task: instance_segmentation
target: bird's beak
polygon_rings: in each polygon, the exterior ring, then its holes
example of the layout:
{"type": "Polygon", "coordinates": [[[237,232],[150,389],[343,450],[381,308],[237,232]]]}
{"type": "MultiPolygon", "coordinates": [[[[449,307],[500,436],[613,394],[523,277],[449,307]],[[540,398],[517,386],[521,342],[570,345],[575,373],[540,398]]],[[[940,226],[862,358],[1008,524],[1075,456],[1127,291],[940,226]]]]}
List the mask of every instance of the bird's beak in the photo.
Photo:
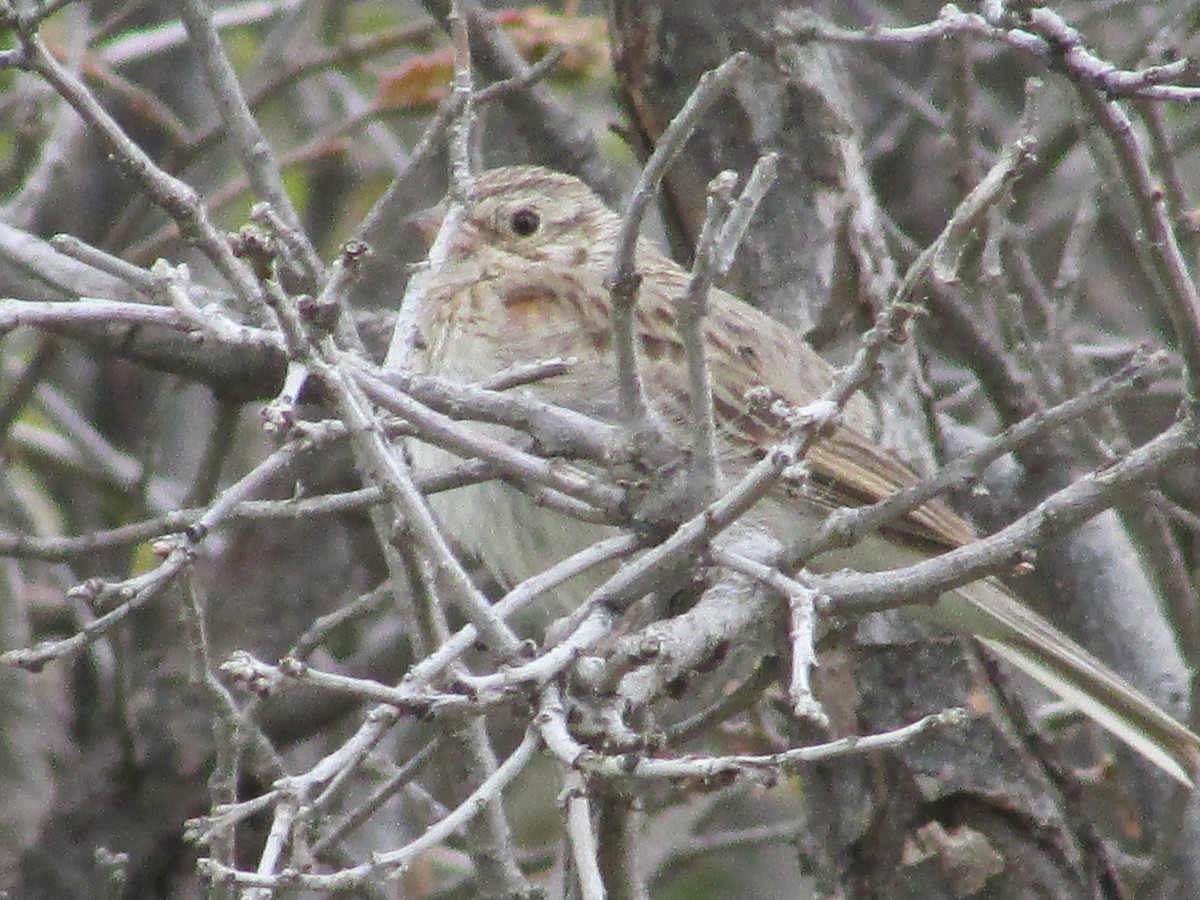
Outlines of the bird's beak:
{"type": "MultiPolygon", "coordinates": [[[[405,225],[423,245],[426,251],[430,250],[442,227],[446,211],[442,203],[410,215],[405,221],[405,225]]],[[[462,222],[456,231],[450,245],[450,254],[460,256],[469,256],[479,248],[480,242],[478,231],[467,222],[462,222]]]]}
{"type": "Polygon", "coordinates": [[[431,247],[438,233],[444,218],[444,210],[438,205],[415,213],[407,217],[404,222],[405,228],[417,237],[427,250],[431,247]]]}

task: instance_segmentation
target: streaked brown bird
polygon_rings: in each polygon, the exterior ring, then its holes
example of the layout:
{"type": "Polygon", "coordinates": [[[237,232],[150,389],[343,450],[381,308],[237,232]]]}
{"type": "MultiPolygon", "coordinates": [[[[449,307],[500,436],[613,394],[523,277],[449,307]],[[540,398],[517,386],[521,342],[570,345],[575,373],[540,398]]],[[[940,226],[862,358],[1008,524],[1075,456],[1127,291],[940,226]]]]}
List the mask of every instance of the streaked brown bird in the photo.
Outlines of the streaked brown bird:
{"type": "MultiPolygon", "coordinates": [[[[612,307],[605,279],[613,266],[621,220],[585,184],[570,176],[538,167],[510,167],[482,172],[447,263],[431,286],[419,321],[420,347],[412,363],[417,369],[472,383],[514,365],[554,357],[574,357],[569,372],[530,387],[539,398],[612,422],[617,421],[617,376],[612,344],[612,307]]],[[[1017,600],[999,581],[990,577],[956,589],[914,612],[943,626],[974,637],[1001,658],[1029,674],[1185,784],[1190,784],[1200,762],[1200,739],[1093,656],[1017,600]]],[[[754,307],[713,289],[704,330],[713,389],[719,468],[727,484],[740,477],[786,434],[789,422],[780,409],[801,407],[821,397],[833,383],[833,369],[798,336],[754,307]],[[764,393],[781,403],[751,403],[747,397],[764,393]]],[[[832,509],[877,501],[918,480],[910,467],[867,437],[875,430],[872,410],[860,396],[845,407],[840,426],[808,452],[809,478],[777,485],[726,537],[754,550],[778,547],[816,527],[832,509]]],[[[502,578],[512,583],[550,566],[605,535],[605,529],[539,507],[514,488],[493,481],[432,498],[444,527],[502,578]]],[[[683,447],[688,445],[688,379],[678,321],[679,303],[691,276],[648,241],[640,240],[635,263],[643,278],[635,314],[636,346],[649,405],[683,447]]],[[[974,530],[941,501],[932,501],[851,548],[826,554],[809,564],[815,569],[852,568],[871,572],[910,564],[976,540],[974,530]]],[[[442,450],[417,444],[416,463],[426,467],[444,459],[442,450]]],[[[584,583],[569,600],[580,600],[593,585],[584,583]]]]}

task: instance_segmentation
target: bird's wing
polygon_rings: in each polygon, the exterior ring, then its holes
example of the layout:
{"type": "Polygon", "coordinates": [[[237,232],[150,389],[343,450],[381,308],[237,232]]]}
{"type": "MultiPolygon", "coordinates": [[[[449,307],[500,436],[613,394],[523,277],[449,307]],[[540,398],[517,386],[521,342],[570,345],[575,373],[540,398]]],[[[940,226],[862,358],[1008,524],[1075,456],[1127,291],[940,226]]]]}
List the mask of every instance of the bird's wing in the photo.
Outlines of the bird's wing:
{"type": "MultiPolygon", "coordinates": [[[[712,291],[708,340],[718,420],[727,443],[753,457],[785,437],[789,422],[773,401],[782,401],[786,409],[800,407],[819,399],[832,385],[835,370],[802,339],[776,320],[721,291],[712,291]],[[765,395],[756,402],[748,402],[756,390],[765,389],[765,395]]],[[[867,435],[875,421],[867,401],[856,395],[843,411],[842,424],[812,446],[806,459],[811,475],[803,490],[806,499],[826,508],[853,507],[876,502],[918,482],[918,476],[896,455],[878,446],[867,435]]],[[[884,531],[936,551],[953,549],[977,538],[973,528],[945,504],[935,498],[889,524],[884,531]]],[[[686,391],[676,385],[674,402],[686,404],[686,391]]],[[[665,309],[653,314],[663,317],[665,309]]]]}

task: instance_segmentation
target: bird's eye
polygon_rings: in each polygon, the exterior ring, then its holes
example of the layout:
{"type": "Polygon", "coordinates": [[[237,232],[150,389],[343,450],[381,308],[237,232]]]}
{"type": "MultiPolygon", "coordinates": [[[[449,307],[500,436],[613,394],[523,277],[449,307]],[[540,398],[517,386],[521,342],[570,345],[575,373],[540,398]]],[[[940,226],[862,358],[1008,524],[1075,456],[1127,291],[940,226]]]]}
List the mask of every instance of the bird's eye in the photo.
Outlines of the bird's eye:
{"type": "Polygon", "coordinates": [[[510,225],[513,233],[520,237],[527,237],[536,232],[540,225],[540,217],[535,209],[528,207],[521,207],[513,212],[510,219],[510,225]]]}

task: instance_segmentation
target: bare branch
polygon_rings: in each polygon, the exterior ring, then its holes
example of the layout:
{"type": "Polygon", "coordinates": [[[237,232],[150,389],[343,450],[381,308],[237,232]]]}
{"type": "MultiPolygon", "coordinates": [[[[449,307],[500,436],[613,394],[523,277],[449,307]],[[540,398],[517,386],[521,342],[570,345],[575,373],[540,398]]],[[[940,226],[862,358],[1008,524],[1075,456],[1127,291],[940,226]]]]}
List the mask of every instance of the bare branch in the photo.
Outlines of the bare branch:
{"type": "Polygon", "coordinates": [[[653,758],[649,757],[607,756],[579,744],[569,733],[561,697],[548,687],[544,692],[537,723],[547,749],[564,765],[575,771],[615,779],[698,779],[707,783],[723,783],[734,777],[775,777],[800,771],[806,764],[901,746],[936,727],[960,727],[968,718],[963,710],[953,709],[925,716],[906,726],[880,734],[852,737],[773,754],[714,757],[653,758]]]}
{"type": "Polygon", "coordinates": [[[829,595],[834,613],[858,614],[883,608],[892,608],[905,599],[935,596],[1027,558],[1026,549],[1068,532],[1114,505],[1125,493],[1155,479],[1192,453],[1196,439],[1189,424],[1180,422],[1110,466],[1076,482],[1038,504],[1034,510],[989,537],[912,566],[879,574],[856,573],[814,576],[822,594],[829,595]]]}
{"type": "Polygon", "coordinates": [[[1137,97],[1147,99],[1193,102],[1200,100],[1200,87],[1171,83],[1192,75],[1190,62],[1184,59],[1135,71],[1122,70],[1091,52],[1079,34],[1065,25],[1057,14],[1041,9],[1009,14],[1002,9],[982,15],[962,12],[952,4],[946,4],[935,22],[899,28],[872,26],[859,30],[840,28],[824,22],[807,11],[791,15],[787,20],[788,36],[797,41],[815,40],[855,45],[909,46],[938,41],[957,35],[970,35],[1000,42],[1009,48],[1038,59],[1049,69],[1066,71],[1073,81],[1094,84],[1109,97],[1137,97]],[[1030,25],[1042,26],[1035,30],[1030,25]]]}
{"type": "Polygon", "coordinates": [[[232,65],[223,47],[213,15],[204,0],[183,0],[180,11],[189,36],[189,45],[196,51],[221,120],[232,134],[243,165],[256,192],[274,208],[293,237],[291,244],[299,253],[299,259],[309,283],[318,284],[323,268],[315,250],[300,229],[300,219],[286,192],[280,167],[267,140],[250,110],[232,65]]]}
{"type": "Polygon", "coordinates": [[[641,277],[635,268],[635,255],[638,236],[644,216],[656,194],[667,167],[695,130],[704,114],[737,79],[749,63],[748,54],[736,54],[720,66],[704,75],[683,107],[663,132],[650,158],[642,169],[623,218],[609,284],[613,302],[613,339],[618,371],[619,405],[624,422],[641,428],[649,417],[638,369],[633,334],[633,318],[641,277]]]}
{"type": "Polygon", "coordinates": [[[819,529],[796,542],[784,554],[784,568],[794,567],[830,549],[850,544],[886,523],[916,508],[944,491],[967,485],[980,477],[987,466],[1007,453],[1045,434],[1050,430],[1078,420],[1091,411],[1145,389],[1146,382],[1159,377],[1173,367],[1173,360],[1164,352],[1130,362],[1128,367],[1093,385],[1083,393],[1054,407],[1033,414],[983,443],[968,454],[950,461],[932,476],[909,488],[905,488],[870,506],[841,509],[831,514],[819,529]]]}
{"type": "Polygon", "coordinates": [[[260,324],[264,321],[264,307],[261,294],[250,273],[233,255],[223,235],[210,220],[194,189],[161,169],[138,144],[131,139],[101,106],[83,83],[57,61],[36,34],[22,34],[24,65],[44,77],[78,113],[84,121],[96,129],[109,145],[124,171],[139,181],[146,194],[175,220],[182,233],[194,237],[200,248],[225,278],[247,312],[260,324]]]}
{"type": "Polygon", "coordinates": [[[400,849],[377,854],[371,863],[348,868],[332,874],[307,874],[288,869],[278,874],[249,873],[227,867],[210,859],[201,859],[199,864],[203,873],[217,882],[227,882],[247,887],[274,889],[284,885],[327,891],[348,890],[369,883],[369,879],[403,868],[428,849],[446,840],[474,817],[529,764],[538,746],[534,731],[530,731],[517,748],[499,768],[447,816],[416,839],[400,849]]]}
{"type": "Polygon", "coordinates": [[[737,175],[727,170],[710,181],[708,192],[708,208],[697,244],[693,270],[680,305],[678,321],[687,364],[689,413],[692,430],[692,453],[689,470],[689,484],[692,501],[698,503],[710,503],[720,486],[711,380],[706,350],[705,324],[708,310],[708,298],[716,273],[715,247],[720,231],[727,220],[737,175]]]}
{"type": "Polygon", "coordinates": [[[570,842],[582,900],[602,900],[607,896],[598,861],[599,853],[592,818],[591,804],[587,782],[573,773],[568,778],[563,790],[566,797],[567,817],[567,832],[570,842]]]}
{"type": "Polygon", "coordinates": [[[787,577],[776,569],[743,555],[720,548],[713,548],[713,560],[770,588],[786,601],[789,614],[789,644],[791,652],[791,673],[788,688],[793,714],[802,719],[807,719],[820,726],[827,726],[830,720],[811,690],[811,672],[816,665],[815,628],[818,596],[816,590],[794,578],[787,577]]]}
{"type": "Polygon", "coordinates": [[[8,651],[0,655],[0,662],[36,671],[48,662],[74,655],[103,636],[132,613],[152,600],[186,568],[194,561],[197,548],[237,505],[291,465],[297,454],[321,442],[321,435],[313,434],[292,442],[270,456],[240,480],[223,491],[201,516],[184,532],[160,547],[163,562],[147,573],[116,583],[106,583],[97,579],[86,582],[76,590],[96,604],[119,601],[115,608],[87,624],[83,630],[66,639],[44,642],[35,647],[8,651]]]}

